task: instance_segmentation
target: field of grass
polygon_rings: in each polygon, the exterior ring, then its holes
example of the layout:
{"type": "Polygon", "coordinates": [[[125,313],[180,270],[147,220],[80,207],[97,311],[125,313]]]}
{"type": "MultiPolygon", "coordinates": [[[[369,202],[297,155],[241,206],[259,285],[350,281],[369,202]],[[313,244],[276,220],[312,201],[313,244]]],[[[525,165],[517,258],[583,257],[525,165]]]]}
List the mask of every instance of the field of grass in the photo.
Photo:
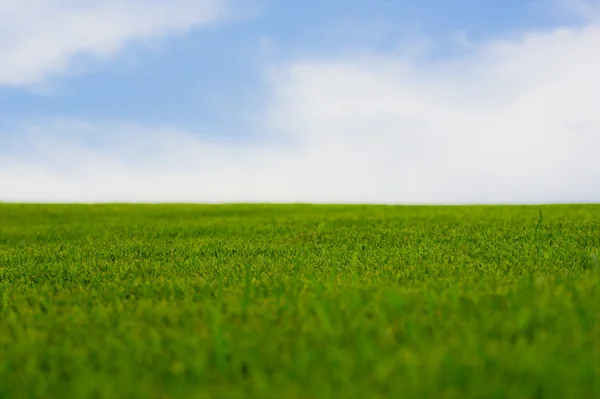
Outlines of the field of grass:
{"type": "Polygon", "coordinates": [[[0,205],[0,398],[274,398],[600,398],[600,206],[486,207],[424,207],[261,205],[0,205]]]}

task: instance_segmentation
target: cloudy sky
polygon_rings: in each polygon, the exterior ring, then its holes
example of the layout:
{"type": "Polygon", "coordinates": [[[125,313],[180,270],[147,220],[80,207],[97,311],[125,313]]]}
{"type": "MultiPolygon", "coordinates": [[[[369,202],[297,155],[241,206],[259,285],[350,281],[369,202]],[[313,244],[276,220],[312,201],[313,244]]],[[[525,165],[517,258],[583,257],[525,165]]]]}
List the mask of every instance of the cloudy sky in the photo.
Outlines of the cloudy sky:
{"type": "Polygon", "coordinates": [[[600,202],[600,0],[303,0],[0,0],[0,201],[41,202],[295,202],[382,203],[523,203],[600,202]]]}

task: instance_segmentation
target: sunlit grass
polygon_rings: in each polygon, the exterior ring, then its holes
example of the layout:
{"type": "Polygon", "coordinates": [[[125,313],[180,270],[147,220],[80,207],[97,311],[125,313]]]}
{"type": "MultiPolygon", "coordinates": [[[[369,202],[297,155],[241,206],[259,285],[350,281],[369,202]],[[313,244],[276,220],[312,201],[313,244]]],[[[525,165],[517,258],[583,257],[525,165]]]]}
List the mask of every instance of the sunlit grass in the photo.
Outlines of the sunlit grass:
{"type": "Polygon", "coordinates": [[[481,398],[600,398],[600,206],[488,207],[402,207],[362,206],[252,205],[203,206],[189,205],[0,205],[0,398],[204,398],[215,397],[342,398],[476,397],[481,398]]]}

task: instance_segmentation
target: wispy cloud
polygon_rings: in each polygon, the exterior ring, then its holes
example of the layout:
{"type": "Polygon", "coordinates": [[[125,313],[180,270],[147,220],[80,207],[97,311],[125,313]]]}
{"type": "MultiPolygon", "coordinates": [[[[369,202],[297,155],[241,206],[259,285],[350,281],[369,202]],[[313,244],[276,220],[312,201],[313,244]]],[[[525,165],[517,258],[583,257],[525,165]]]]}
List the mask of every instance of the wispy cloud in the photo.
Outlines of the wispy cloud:
{"type": "Polygon", "coordinates": [[[65,73],[72,63],[73,58],[77,56],[107,57],[115,54],[132,41],[159,37],[168,34],[184,32],[194,27],[214,22],[225,15],[227,3],[222,0],[1,0],[0,5],[0,85],[21,86],[38,83],[51,74],[65,73]]]}
{"type": "Polygon", "coordinates": [[[271,94],[259,140],[250,146],[211,141],[193,132],[126,125],[98,125],[91,123],[56,122],[23,129],[9,151],[0,152],[0,200],[27,201],[159,201],[227,202],[264,201],[292,202],[467,203],[600,202],[600,115],[596,110],[600,100],[600,56],[600,26],[590,22],[584,26],[528,32],[516,38],[471,44],[469,54],[442,60],[413,59],[397,53],[297,60],[272,66],[268,74],[271,94]]]}
{"type": "Polygon", "coordinates": [[[598,22],[600,19],[600,1],[596,0],[554,0],[554,1],[560,10],[568,12],[579,18],[598,22]]]}

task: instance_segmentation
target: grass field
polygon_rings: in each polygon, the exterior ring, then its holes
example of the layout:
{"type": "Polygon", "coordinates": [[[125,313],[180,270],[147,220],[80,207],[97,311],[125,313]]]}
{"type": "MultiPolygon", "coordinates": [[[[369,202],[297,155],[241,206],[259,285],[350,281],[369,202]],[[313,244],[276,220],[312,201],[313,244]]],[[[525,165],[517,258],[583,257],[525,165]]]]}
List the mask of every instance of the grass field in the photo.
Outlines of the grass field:
{"type": "Polygon", "coordinates": [[[486,207],[424,207],[257,205],[32,205],[0,204],[0,398],[312,398],[600,398],[600,206],[486,207]]]}

